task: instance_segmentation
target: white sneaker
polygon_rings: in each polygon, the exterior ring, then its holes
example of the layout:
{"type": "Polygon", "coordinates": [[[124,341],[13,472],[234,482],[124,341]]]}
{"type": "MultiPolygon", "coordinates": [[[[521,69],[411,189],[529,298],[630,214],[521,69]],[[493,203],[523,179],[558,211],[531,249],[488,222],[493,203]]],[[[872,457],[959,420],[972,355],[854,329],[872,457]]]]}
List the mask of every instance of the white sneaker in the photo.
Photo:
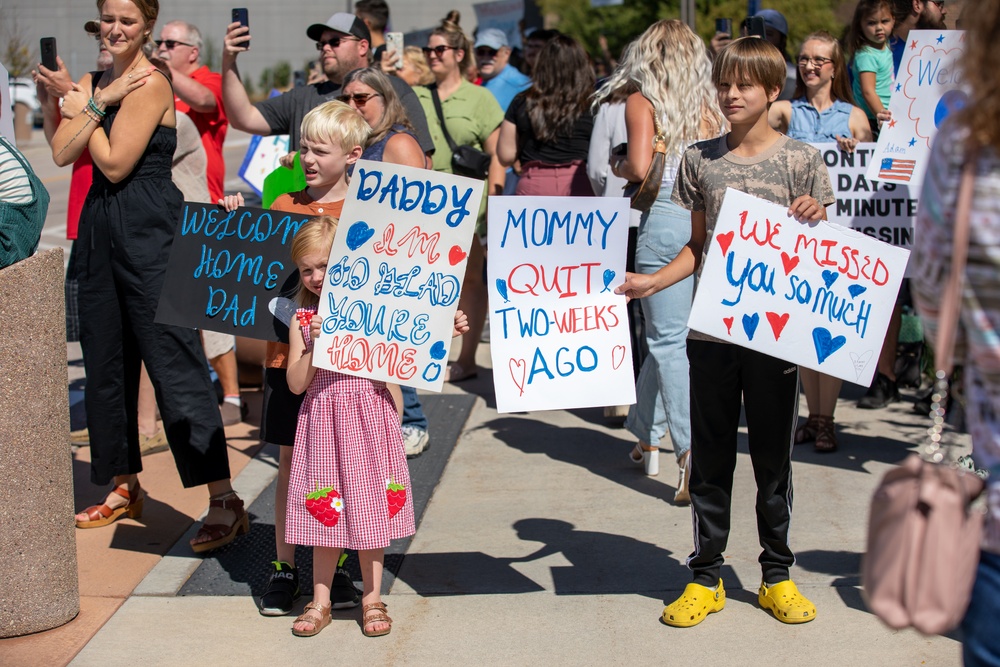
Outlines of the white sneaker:
{"type": "Polygon", "coordinates": [[[429,436],[428,431],[411,426],[403,426],[402,431],[405,455],[409,458],[419,456],[429,445],[429,436]]]}

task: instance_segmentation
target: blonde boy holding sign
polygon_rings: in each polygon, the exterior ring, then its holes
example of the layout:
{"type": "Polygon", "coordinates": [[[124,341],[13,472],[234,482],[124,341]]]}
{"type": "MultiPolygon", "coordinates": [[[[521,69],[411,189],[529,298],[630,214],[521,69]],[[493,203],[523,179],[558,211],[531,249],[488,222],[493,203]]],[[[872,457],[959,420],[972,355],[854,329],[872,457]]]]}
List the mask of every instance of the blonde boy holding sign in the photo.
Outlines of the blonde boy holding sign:
{"type": "MultiPolygon", "coordinates": [[[[797,367],[793,364],[692,331],[687,341],[690,366],[692,441],[690,492],[695,522],[695,550],[686,561],[695,576],[680,598],[664,609],[663,622],[674,627],[691,627],[725,606],[725,592],[720,574],[729,534],[733,477],[736,463],[737,439],[742,401],[747,417],[749,447],[758,491],[756,504],[763,576],[757,601],[783,623],[802,623],[815,619],[816,607],[799,593],[788,572],[795,559],[788,543],[792,493],[790,453],[798,400],[797,367]]],[[[671,199],[692,212],[692,240],[669,265],[652,275],[628,274],[626,282],[615,291],[637,299],[657,292],[698,271],[708,250],[727,186],[790,208],[787,214],[804,223],[826,219],[825,207],[835,201],[831,184],[818,150],[780,134],[768,126],[767,111],[782,89],[786,72],[782,53],[765,41],[751,36],[734,41],[716,56],[712,74],[721,109],[733,129],[722,138],[698,143],[685,152],[671,199]]]]}

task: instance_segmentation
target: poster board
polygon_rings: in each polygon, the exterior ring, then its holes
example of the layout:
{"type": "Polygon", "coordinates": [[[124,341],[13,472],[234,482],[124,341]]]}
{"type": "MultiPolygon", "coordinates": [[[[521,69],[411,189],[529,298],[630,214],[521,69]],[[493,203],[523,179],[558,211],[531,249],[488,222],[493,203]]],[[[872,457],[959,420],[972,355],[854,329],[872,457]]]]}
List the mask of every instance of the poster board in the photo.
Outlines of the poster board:
{"type": "Polygon", "coordinates": [[[245,157],[238,171],[238,176],[244,180],[254,191],[259,196],[263,195],[265,178],[280,166],[280,158],[289,152],[289,135],[278,135],[261,137],[256,135],[251,137],[245,157]]]}
{"type": "Polygon", "coordinates": [[[297,280],[297,271],[290,255],[291,242],[298,230],[311,217],[303,214],[244,207],[228,212],[216,205],[185,201],[173,243],[155,319],[157,323],[203,329],[263,340],[278,341],[281,329],[286,326],[272,316],[278,295],[288,291],[286,283],[297,280]]]}
{"type": "Polygon", "coordinates": [[[512,197],[490,197],[489,208],[487,280],[490,307],[491,349],[498,412],[560,409],[634,404],[635,388],[625,296],[615,294],[613,289],[624,281],[629,217],[628,198],[577,197],[512,197]]]}
{"type": "Polygon", "coordinates": [[[892,87],[889,109],[892,113],[892,120],[882,125],[874,158],[868,169],[868,179],[908,184],[912,193],[919,193],[930,155],[931,144],[941,123],[954,111],[963,107],[967,99],[967,93],[961,88],[962,78],[958,63],[964,51],[964,31],[934,30],[910,30],[903,57],[892,87]]]}
{"type": "Polygon", "coordinates": [[[867,387],[871,382],[910,251],[898,248],[825,220],[808,226],[787,216],[787,207],[775,205],[730,188],[726,193],[698,284],[688,325],[693,330],[867,387]]]}
{"type": "Polygon", "coordinates": [[[13,121],[14,115],[10,87],[9,75],[5,67],[0,62],[0,136],[3,136],[11,145],[16,145],[13,121]]]}
{"type": "Polygon", "coordinates": [[[319,315],[324,319],[313,357],[313,365],[347,374],[440,392],[453,333],[455,313],[485,185],[483,181],[433,171],[364,160],[357,161],[329,259],[327,277],[320,299],[319,315]]]}

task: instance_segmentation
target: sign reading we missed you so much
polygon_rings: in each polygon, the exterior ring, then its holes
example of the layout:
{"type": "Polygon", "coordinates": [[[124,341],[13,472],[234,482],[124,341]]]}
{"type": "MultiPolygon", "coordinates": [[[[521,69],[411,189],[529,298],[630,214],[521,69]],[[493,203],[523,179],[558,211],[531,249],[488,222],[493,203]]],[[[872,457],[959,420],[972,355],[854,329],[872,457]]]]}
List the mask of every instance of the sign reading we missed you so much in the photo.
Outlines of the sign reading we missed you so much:
{"type": "Polygon", "coordinates": [[[431,171],[360,159],[356,164],[331,252],[318,312],[324,321],[313,355],[314,366],[377,380],[440,391],[452,339],[455,314],[484,187],[482,181],[431,171]]]}
{"type": "Polygon", "coordinates": [[[690,329],[864,386],[871,382],[910,251],[825,221],[811,225],[800,223],[787,215],[787,209],[732,189],[727,190],[696,292],[689,323],[690,329]]]}
{"type": "Polygon", "coordinates": [[[635,402],[635,389],[625,296],[615,294],[613,289],[624,281],[629,219],[628,198],[526,197],[490,197],[488,283],[490,309],[491,349],[498,412],[541,410],[630,404],[635,402]]]}

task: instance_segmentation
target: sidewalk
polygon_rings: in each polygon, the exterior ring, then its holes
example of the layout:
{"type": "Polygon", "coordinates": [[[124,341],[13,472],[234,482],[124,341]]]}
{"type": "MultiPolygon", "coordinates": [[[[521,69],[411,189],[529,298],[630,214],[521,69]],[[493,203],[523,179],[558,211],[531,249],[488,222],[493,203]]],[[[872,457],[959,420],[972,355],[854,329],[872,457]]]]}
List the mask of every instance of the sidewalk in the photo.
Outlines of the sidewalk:
{"type": "MultiPolygon", "coordinates": [[[[682,561],[691,549],[690,511],[671,504],[676,477],[668,452],[659,478],[646,478],[625,458],[632,441],[624,431],[604,427],[600,409],[498,415],[492,405],[491,374],[482,371],[478,379],[446,389],[479,395],[386,600],[395,623],[392,634],[375,642],[361,636],[358,610],[335,612],[334,623],[313,640],[292,637],[291,618],[262,618],[250,596],[175,595],[200,559],[186,557],[184,533],[207,503],[199,490],[180,490],[169,454],[150,456],[142,480],[154,500],[141,524],[124,520],[109,530],[77,531],[84,611],[68,626],[30,637],[0,642],[0,661],[5,665],[72,663],[80,666],[141,663],[145,665],[324,663],[341,656],[387,664],[623,664],[637,661],[681,664],[771,665],[794,661],[812,665],[959,665],[958,637],[924,637],[912,631],[890,632],[865,610],[857,584],[869,497],[880,476],[923,436],[923,423],[906,401],[877,412],[854,409],[858,389],[838,407],[841,449],[824,456],[803,445],[794,451],[795,509],[791,539],[799,560],[792,577],[819,608],[817,621],[801,626],[782,625],[755,604],[759,578],[751,469],[743,442],[738,464],[732,534],[723,576],[730,597],[725,610],[692,629],[672,629],[659,622],[660,611],[690,580],[682,561]],[[160,558],[179,536],[178,557],[160,558]]],[[[267,485],[274,473],[271,462],[261,456],[246,464],[255,450],[255,430],[245,425],[232,441],[237,488],[246,495],[267,485]]],[[[94,494],[84,483],[78,504],[94,494]]],[[[481,347],[481,362],[488,361],[488,346],[481,347]]]]}

